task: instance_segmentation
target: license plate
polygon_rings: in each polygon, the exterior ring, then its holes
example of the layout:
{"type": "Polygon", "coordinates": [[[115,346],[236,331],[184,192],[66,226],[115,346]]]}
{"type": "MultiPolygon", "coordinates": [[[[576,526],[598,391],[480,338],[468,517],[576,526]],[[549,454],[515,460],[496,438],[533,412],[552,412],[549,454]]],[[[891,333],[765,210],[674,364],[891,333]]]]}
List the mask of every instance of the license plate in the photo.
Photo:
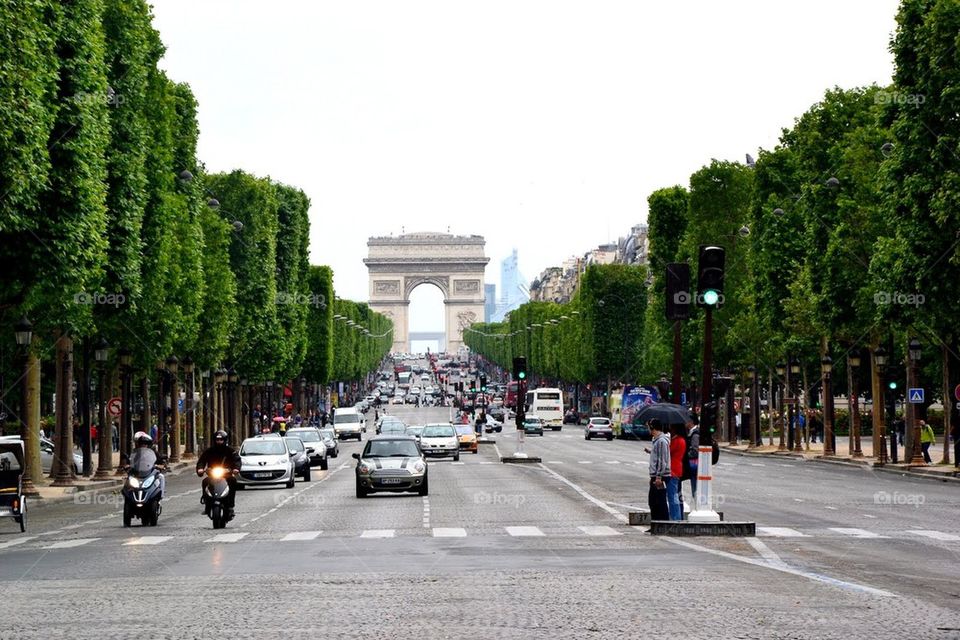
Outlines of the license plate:
{"type": "Polygon", "coordinates": [[[266,473],[256,473],[255,472],[254,477],[259,478],[268,478],[272,476],[272,474],[268,472],[266,473]]]}
{"type": "Polygon", "coordinates": [[[11,507],[0,507],[0,514],[10,514],[13,512],[11,507]]]}
{"type": "Polygon", "coordinates": [[[399,478],[384,478],[379,481],[383,484],[399,484],[403,482],[403,479],[399,478]]]}

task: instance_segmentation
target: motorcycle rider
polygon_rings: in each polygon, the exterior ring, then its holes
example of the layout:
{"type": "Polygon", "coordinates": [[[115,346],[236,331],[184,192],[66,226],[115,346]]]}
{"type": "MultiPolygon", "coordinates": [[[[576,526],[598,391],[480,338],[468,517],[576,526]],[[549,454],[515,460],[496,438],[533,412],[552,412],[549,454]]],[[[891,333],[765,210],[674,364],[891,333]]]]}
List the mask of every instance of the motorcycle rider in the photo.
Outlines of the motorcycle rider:
{"type": "MultiPolygon", "coordinates": [[[[147,469],[153,467],[162,468],[163,464],[156,451],[153,447],[153,439],[146,433],[141,430],[134,434],[135,449],[132,453],[126,468],[147,469]]],[[[158,473],[158,478],[160,485],[161,500],[165,498],[165,477],[163,473],[158,473]]]]}
{"type": "MultiPolygon", "coordinates": [[[[239,472],[241,465],[241,460],[239,454],[227,444],[227,432],[220,430],[214,433],[214,444],[203,452],[198,459],[196,467],[197,476],[203,476],[206,468],[216,466],[222,466],[228,471],[226,478],[230,491],[224,503],[231,518],[234,514],[235,498],[237,487],[237,482],[234,476],[233,471],[239,472]]],[[[209,479],[204,477],[202,484],[202,496],[204,495],[209,479]]],[[[209,515],[209,504],[205,504],[204,515],[209,515]]]]}

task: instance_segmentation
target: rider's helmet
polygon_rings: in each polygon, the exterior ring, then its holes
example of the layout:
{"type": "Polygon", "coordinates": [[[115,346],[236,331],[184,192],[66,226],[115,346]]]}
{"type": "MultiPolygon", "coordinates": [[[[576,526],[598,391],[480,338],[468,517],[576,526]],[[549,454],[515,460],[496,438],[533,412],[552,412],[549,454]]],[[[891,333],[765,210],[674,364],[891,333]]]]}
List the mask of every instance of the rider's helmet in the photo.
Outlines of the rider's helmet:
{"type": "Polygon", "coordinates": [[[150,447],[153,443],[153,440],[146,432],[140,431],[133,435],[136,446],[150,447]]]}
{"type": "Polygon", "coordinates": [[[215,432],[213,439],[215,444],[226,444],[228,437],[226,432],[222,430],[219,430],[215,432]]]}

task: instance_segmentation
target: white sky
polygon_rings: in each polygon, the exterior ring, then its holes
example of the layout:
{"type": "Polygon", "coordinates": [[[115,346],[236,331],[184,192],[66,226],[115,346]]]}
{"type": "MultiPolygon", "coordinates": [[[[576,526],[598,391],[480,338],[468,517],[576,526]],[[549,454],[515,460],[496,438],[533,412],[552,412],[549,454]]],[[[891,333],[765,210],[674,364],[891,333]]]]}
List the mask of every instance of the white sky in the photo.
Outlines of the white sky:
{"type": "MultiPolygon", "coordinates": [[[[690,174],[714,158],[743,161],[745,153],[774,146],[781,131],[832,87],[890,83],[893,65],[887,42],[895,27],[896,0],[563,1],[559,0],[459,1],[154,0],[155,23],[168,50],[162,65],[175,80],[189,82],[200,103],[200,156],[211,172],[239,168],[301,187],[311,197],[312,263],[332,265],[338,296],[367,300],[366,244],[367,236],[426,230],[481,235],[487,239],[487,281],[499,284],[499,261],[517,246],[522,274],[532,279],[545,268],[622,235],[646,217],[646,198],[653,189],[687,182],[690,174]]],[[[442,329],[440,291],[431,289],[411,305],[413,330],[442,329]]]]}

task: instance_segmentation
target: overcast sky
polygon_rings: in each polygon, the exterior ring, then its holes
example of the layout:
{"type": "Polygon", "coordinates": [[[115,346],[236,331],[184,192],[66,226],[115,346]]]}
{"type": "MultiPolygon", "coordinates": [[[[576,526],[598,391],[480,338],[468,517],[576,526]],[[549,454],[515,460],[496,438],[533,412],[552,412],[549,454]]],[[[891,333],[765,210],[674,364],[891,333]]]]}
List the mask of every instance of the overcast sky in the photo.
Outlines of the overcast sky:
{"type": "MultiPolygon", "coordinates": [[[[559,1],[487,1],[154,0],[155,23],[168,50],[162,64],[174,80],[189,82],[199,101],[200,157],[211,172],[238,168],[300,187],[311,197],[311,262],[333,266],[338,296],[367,300],[366,241],[369,236],[431,231],[484,235],[489,258],[486,281],[499,283],[499,261],[516,246],[522,273],[531,280],[547,267],[623,235],[646,218],[646,198],[655,188],[687,183],[690,174],[714,158],[743,161],[745,153],[775,146],[780,131],[831,88],[890,83],[893,61],[888,49],[898,4],[895,0],[559,1]]],[[[412,309],[414,329],[442,328],[440,293],[420,286],[412,309]]]]}

